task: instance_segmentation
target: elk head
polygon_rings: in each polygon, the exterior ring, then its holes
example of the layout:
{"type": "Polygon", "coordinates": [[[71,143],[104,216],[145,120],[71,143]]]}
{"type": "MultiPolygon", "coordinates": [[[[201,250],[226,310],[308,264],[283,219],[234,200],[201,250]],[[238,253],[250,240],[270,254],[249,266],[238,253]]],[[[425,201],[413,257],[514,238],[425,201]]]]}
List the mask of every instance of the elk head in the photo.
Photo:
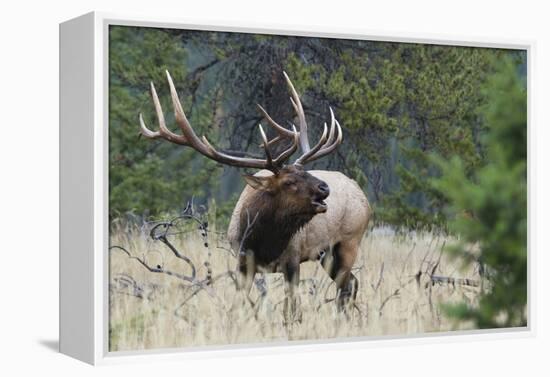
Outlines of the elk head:
{"type": "Polygon", "coordinates": [[[163,139],[179,145],[190,146],[205,156],[222,164],[245,168],[265,169],[271,171],[273,175],[245,175],[244,179],[248,185],[263,195],[273,209],[282,208],[285,212],[285,216],[304,215],[310,218],[316,214],[326,212],[327,206],[324,200],[329,196],[329,188],[327,184],[311,175],[302,168],[306,164],[330,153],[342,142],[342,130],[331,109],[331,123],[329,128],[326,123],[321,138],[315,146],[310,147],[307,132],[307,125],[303,108],[297,92],[287,75],[283,73],[291,93],[290,100],[298,116],[298,128],[292,124],[292,130],[283,127],[273,120],[259,104],[258,108],[278,135],[269,141],[261,125],[258,125],[266,158],[262,159],[237,156],[219,151],[203,135],[200,139],[193,130],[183,110],[170,74],[166,71],[176,121],[183,134],[175,134],[166,127],[164,115],[154,86],[151,82],[151,93],[158,120],[159,131],[148,130],[141,113],[139,117],[142,135],[151,139],[163,139]],[[298,147],[299,143],[303,153],[293,164],[285,164],[298,147]],[[288,143],[278,155],[274,156],[271,150],[274,144],[286,142],[288,143]]]}
{"type": "Polygon", "coordinates": [[[243,176],[247,184],[271,199],[275,208],[283,208],[286,215],[313,215],[326,212],[327,206],[324,201],[328,196],[330,192],[328,185],[323,181],[303,170],[303,168],[297,165],[288,165],[279,170],[277,174],[265,176],[247,175],[243,176]]]}

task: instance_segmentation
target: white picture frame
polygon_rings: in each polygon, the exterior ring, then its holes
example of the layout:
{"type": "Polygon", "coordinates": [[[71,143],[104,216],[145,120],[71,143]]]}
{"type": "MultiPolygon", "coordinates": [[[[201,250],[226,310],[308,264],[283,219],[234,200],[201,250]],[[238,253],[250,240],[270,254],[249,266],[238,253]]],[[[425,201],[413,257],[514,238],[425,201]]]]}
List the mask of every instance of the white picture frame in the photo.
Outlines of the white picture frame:
{"type": "MultiPolygon", "coordinates": [[[[524,328],[444,332],[409,336],[358,337],[325,341],[276,342],[259,344],[197,347],[190,349],[169,349],[113,353],[108,351],[108,106],[108,29],[110,25],[124,25],[199,30],[340,38],[497,48],[523,49],[527,51],[528,73],[528,115],[531,109],[532,56],[535,47],[533,41],[517,41],[476,38],[442,38],[435,35],[366,32],[362,30],[333,29],[280,25],[256,25],[251,22],[245,25],[229,23],[210,25],[184,20],[165,18],[148,18],[125,15],[93,12],[60,24],[60,352],[91,364],[109,364],[122,362],[222,356],[245,354],[285,353],[300,350],[344,349],[348,348],[380,346],[389,343],[422,343],[467,341],[480,339],[534,336],[533,296],[534,254],[529,250],[528,277],[528,326],[524,328]]],[[[529,144],[531,139],[531,120],[528,116],[529,144]]]]}

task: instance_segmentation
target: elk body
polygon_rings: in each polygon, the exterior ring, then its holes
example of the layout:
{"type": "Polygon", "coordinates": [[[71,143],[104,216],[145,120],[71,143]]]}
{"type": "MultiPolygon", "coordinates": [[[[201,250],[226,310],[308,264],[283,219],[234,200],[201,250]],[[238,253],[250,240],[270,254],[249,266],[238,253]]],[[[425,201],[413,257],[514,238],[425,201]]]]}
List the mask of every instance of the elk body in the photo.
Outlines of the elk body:
{"type": "Polygon", "coordinates": [[[247,282],[251,284],[254,273],[258,271],[273,272],[282,272],[287,282],[288,296],[291,302],[285,302],[285,314],[291,317],[296,310],[294,293],[299,281],[300,264],[307,261],[320,261],[329,275],[335,282],[338,289],[338,305],[342,310],[350,299],[354,300],[358,289],[358,281],[351,271],[357,257],[360,244],[369,222],[370,212],[368,201],[360,188],[355,182],[339,172],[314,170],[307,172],[309,182],[291,184],[296,185],[330,187],[330,194],[324,189],[317,193],[312,193],[310,198],[305,195],[301,204],[289,203],[296,200],[292,192],[288,194],[283,190],[288,190],[286,179],[296,180],[295,176],[304,172],[296,172],[297,168],[290,168],[278,177],[263,171],[257,176],[271,177],[284,187],[280,193],[269,194],[248,186],[244,189],[234,210],[228,230],[228,235],[233,248],[237,250],[242,249],[239,258],[239,267],[241,272],[248,277],[247,282]],[[248,234],[244,237],[247,224],[257,215],[248,234]],[[320,205],[314,201],[323,199],[326,205],[320,205]]]}
{"type": "Polygon", "coordinates": [[[315,146],[310,147],[304,110],[298,95],[288,76],[284,75],[292,95],[290,99],[298,117],[298,129],[294,126],[289,130],[275,122],[262,107],[257,105],[265,118],[278,134],[274,139],[268,140],[260,124],[259,128],[266,158],[262,159],[235,156],[215,149],[205,137],[198,139],[184,113],[171,77],[167,72],[176,121],[183,134],[175,134],[166,127],[163,113],[153,83],[151,90],[159,124],[159,131],[149,131],[140,114],[141,132],[145,137],[155,139],[161,138],[177,144],[189,146],[211,159],[223,164],[239,167],[261,169],[256,175],[243,175],[247,184],[240,197],[233,212],[228,230],[228,237],[233,249],[239,252],[238,270],[243,278],[243,287],[248,293],[256,272],[282,272],[286,282],[285,317],[288,321],[295,319],[299,310],[295,291],[299,281],[300,263],[318,259],[336,284],[338,308],[342,309],[355,300],[359,282],[351,271],[358,254],[360,244],[372,213],[366,197],[355,181],[338,172],[317,170],[307,172],[302,166],[334,151],[342,140],[342,130],[331,109],[331,122],[329,128],[325,123],[323,135],[315,146]],[[292,164],[285,164],[298,148],[299,144],[303,154],[292,164]],[[271,155],[274,145],[285,146],[278,156],[271,155]]]}

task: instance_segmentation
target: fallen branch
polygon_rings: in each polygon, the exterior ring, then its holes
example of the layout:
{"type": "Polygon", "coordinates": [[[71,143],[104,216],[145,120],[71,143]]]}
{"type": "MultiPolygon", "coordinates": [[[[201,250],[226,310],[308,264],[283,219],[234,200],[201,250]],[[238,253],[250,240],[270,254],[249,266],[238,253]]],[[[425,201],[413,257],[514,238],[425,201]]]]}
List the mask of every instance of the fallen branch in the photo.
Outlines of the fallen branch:
{"type": "Polygon", "coordinates": [[[431,277],[430,275],[430,282],[428,283],[427,283],[426,287],[431,283],[433,287],[436,283],[443,284],[460,285],[464,286],[479,287],[480,283],[478,281],[470,279],[464,278],[455,278],[451,277],[441,276],[432,275],[431,277]]]}
{"type": "Polygon", "coordinates": [[[196,275],[195,270],[193,265],[191,264],[193,271],[192,276],[183,275],[163,268],[162,266],[158,265],[155,267],[151,266],[145,262],[145,260],[139,257],[132,255],[129,251],[124,248],[120,246],[112,246],[108,249],[112,250],[115,249],[120,250],[126,254],[129,258],[137,261],[146,269],[151,272],[157,273],[161,273],[178,278],[185,281],[192,283],[196,283],[196,275]]]}

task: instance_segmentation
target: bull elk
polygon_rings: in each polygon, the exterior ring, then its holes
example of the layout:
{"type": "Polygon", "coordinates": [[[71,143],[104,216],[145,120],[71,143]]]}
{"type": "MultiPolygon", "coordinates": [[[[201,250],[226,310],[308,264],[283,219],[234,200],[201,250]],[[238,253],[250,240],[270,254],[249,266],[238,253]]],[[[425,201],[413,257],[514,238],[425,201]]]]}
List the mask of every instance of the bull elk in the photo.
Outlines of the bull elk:
{"type": "Polygon", "coordinates": [[[261,125],[258,126],[266,159],[237,156],[217,150],[204,135],[200,139],[195,133],[183,110],[170,74],[166,72],[177,124],[183,134],[176,134],[167,128],[161,106],[153,83],[151,83],[151,93],[159,125],[158,131],[152,131],[146,126],[141,113],[139,117],[142,135],[151,139],[163,139],[176,144],[190,147],[207,157],[222,164],[244,168],[261,169],[255,175],[242,175],[247,184],[234,208],[227,234],[233,249],[239,251],[238,269],[241,273],[243,287],[248,294],[256,272],[282,272],[285,280],[285,320],[294,321],[299,313],[295,291],[299,281],[300,263],[307,261],[319,261],[337,286],[337,306],[342,310],[355,300],[358,288],[358,281],[351,271],[358,254],[360,244],[372,213],[367,198],[356,182],[339,172],[319,170],[306,171],[303,166],[334,151],[342,141],[343,133],[339,123],[330,108],[330,126],[325,125],[319,141],[311,148],[308,138],[306,118],[299,96],[287,75],[283,73],[291,94],[290,100],[298,117],[298,127],[292,125],[292,131],[280,125],[258,104],[259,110],[278,136],[269,141],[261,125]],[[292,164],[286,163],[300,145],[302,155],[292,164]],[[272,150],[274,143],[287,142],[281,152],[275,156],[272,150]]]}

